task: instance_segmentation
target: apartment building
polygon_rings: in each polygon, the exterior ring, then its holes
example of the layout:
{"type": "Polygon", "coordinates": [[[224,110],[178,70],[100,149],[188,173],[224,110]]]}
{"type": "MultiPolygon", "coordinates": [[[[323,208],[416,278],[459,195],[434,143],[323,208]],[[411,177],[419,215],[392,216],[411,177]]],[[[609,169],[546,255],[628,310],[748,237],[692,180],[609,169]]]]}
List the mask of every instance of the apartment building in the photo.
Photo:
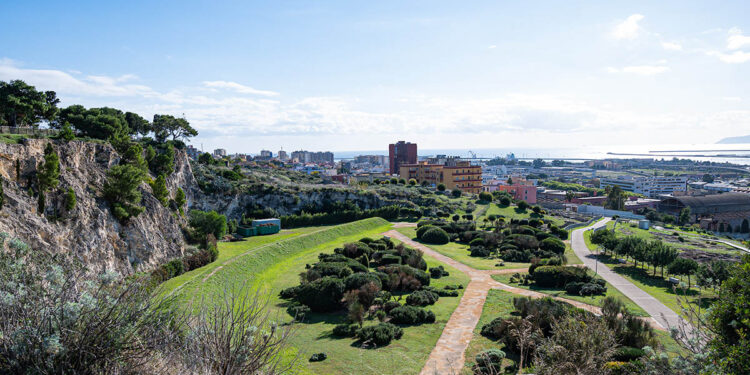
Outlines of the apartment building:
{"type": "Polygon", "coordinates": [[[389,145],[389,169],[391,174],[400,173],[400,166],[404,164],[413,164],[417,163],[417,144],[401,141],[389,145]]]}
{"type": "Polygon", "coordinates": [[[664,195],[677,195],[684,194],[687,190],[687,178],[679,176],[655,176],[651,177],[631,176],[619,176],[615,178],[600,178],[600,185],[602,189],[608,186],[618,186],[623,190],[639,194],[652,198],[657,198],[664,195]]]}
{"type": "Polygon", "coordinates": [[[430,164],[426,162],[410,164],[400,164],[399,176],[407,180],[412,179],[417,180],[420,184],[425,181],[431,186],[435,186],[441,183],[445,185],[448,190],[456,188],[465,192],[477,194],[482,191],[482,167],[478,165],[473,165],[468,161],[456,161],[455,165],[430,164]]]}
{"type": "Polygon", "coordinates": [[[327,163],[334,164],[334,156],[332,152],[311,152],[302,150],[300,151],[295,151],[291,153],[291,157],[295,162],[306,163],[327,163]]]}

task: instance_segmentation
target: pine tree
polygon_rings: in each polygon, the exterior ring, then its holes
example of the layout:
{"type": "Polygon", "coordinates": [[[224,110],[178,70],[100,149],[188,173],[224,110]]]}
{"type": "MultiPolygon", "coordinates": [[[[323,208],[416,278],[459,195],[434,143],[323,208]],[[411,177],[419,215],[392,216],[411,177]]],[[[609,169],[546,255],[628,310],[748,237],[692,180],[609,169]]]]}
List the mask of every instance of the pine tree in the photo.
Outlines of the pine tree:
{"type": "Polygon", "coordinates": [[[59,139],[69,142],[75,138],[75,134],[69,122],[65,122],[62,127],[56,138],[59,139]]]}
{"type": "Polygon", "coordinates": [[[154,195],[162,204],[162,205],[166,207],[168,203],[168,198],[169,192],[166,186],[166,182],[165,175],[161,174],[150,184],[154,195]]]}
{"type": "Polygon", "coordinates": [[[40,187],[40,193],[42,194],[46,191],[57,186],[59,182],[60,170],[59,157],[52,147],[52,143],[47,143],[44,153],[44,161],[39,166],[38,179],[40,187]]]}
{"type": "Polygon", "coordinates": [[[77,201],[75,193],[72,188],[68,188],[67,192],[65,196],[65,207],[67,211],[71,211],[75,208],[77,201]]]}

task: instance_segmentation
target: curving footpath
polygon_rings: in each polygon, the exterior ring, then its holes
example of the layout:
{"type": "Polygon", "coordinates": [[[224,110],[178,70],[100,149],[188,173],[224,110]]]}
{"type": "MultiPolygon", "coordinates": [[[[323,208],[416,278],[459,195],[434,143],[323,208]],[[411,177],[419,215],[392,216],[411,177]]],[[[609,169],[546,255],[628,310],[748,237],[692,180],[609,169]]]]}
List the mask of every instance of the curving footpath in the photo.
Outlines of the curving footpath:
{"type": "Polygon", "coordinates": [[[605,226],[612,219],[606,218],[591,226],[573,231],[571,245],[573,250],[578,257],[583,261],[584,265],[593,270],[596,269],[600,277],[604,279],[642,308],[664,329],[680,326],[682,320],[679,315],[662,303],[623,277],[613,271],[603,263],[597,261],[595,256],[589,250],[584,239],[584,232],[605,226]]]}
{"type": "MultiPolygon", "coordinates": [[[[457,269],[470,277],[470,282],[466,288],[459,304],[451,316],[420,374],[424,375],[445,374],[455,374],[460,373],[465,361],[464,353],[473,337],[473,333],[481,315],[489,289],[496,289],[503,290],[516,294],[535,298],[548,297],[549,295],[525,289],[517,288],[504,284],[492,279],[491,275],[501,273],[526,271],[526,269],[500,270],[477,270],[442,254],[420,243],[416,242],[394,229],[381,234],[398,240],[413,248],[418,249],[430,256],[457,269]]],[[[602,313],[598,307],[559,297],[553,296],[551,297],[598,314],[602,313]]]]}

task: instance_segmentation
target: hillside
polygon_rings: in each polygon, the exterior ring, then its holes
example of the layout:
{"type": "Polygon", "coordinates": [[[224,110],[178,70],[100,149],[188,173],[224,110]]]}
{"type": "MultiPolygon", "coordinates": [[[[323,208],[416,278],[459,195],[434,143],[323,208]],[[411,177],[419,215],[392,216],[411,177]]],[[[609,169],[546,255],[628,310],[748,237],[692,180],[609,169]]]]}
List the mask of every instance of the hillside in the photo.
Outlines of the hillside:
{"type": "Polygon", "coordinates": [[[715,143],[719,144],[750,144],[750,135],[746,135],[744,136],[726,137],[715,143]]]}
{"type": "MultiPolygon", "coordinates": [[[[109,205],[102,196],[102,188],[108,168],[118,163],[120,157],[110,144],[79,141],[65,143],[39,139],[26,139],[20,144],[0,144],[0,170],[5,198],[5,202],[0,214],[0,231],[26,241],[36,249],[73,254],[94,273],[115,270],[126,275],[141,270],[148,270],[172,258],[182,255],[186,247],[181,228],[186,220],[168,208],[161,205],[153,195],[148,184],[142,182],[139,189],[143,195],[142,204],[145,208],[144,213],[124,224],[120,223],[112,213],[109,205]],[[38,166],[44,157],[44,147],[51,141],[60,159],[59,185],[46,195],[47,204],[43,213],[38,212],[38,188],[35,181],[38,166]],[[69,211],[64,208],[64,195],[68,188],[72,189],[76,198],[76,207],[69,211]]],[[[175,171],[167,179],[167,187],[173,197],[178,186],[184,188],[190,203],[196,190],[190,165],[184,152],[178,152],[175,161],[175,171]]]]}

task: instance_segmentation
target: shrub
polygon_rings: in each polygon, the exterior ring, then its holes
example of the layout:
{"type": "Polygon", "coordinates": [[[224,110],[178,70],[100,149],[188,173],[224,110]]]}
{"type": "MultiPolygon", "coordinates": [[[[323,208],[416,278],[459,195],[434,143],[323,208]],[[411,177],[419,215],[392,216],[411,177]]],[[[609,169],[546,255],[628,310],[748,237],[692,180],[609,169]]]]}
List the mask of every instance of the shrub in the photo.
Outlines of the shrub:
{"type": "Polygon", "coordinates": [[[480,353],[475,356],[475,364],[473,368],[474,373],[478,375],[492,375],[501,373],[502,366],[502,362],[506,355],[502,350],[496,349],[492,349],[486,350],[480,353]]]}
{"type": "MultiPolygon", "coordinates": [[[[68,189],[65,195],[65,207],[67,212],[71,211],[75,208],[77,201],[75,193],[72,188],[68,188],[68,189]]],[[[1,195],[1,190],[0,193],[1,195]]]]}
{"type": "Polygon", "coordinates": [[[376,274],[372,273],[355,273],[346,277],[344,280],[346,290],[353,290],[358,289],[363,286],[370,283],[374,283],[378,289],[382,289],[382,283],[380,279],[376,274]]]}
{"type": "Polygon", "coordinates": [[[429,271],[431,278],[438,279],[444,276],[449,276],[449,272],[445,271],[444,267],[441,265],[437,267],[433,267],[429,268],[429,271]]]}
{"type": "Polygon", "coordinates": [[[414,292],[407,296],[406,301],[407,305],[418,306],[425,306],[434,304],[438,300],[439,296],[438,294],[431,291],[424,290],[420,290],[414,292]]]}
{"type": "Polygon", "coordinates": [[[442,192],[446,190],[446,188],[445,184],[441,183],[437,185],[437,190],[442,192]]]}
{"type": "Polygon", "coordinates": [[[445,244],[449,242],[450,238],[447,232],[440,228],[431,228],[424,233],[421,239],[425,242],[429,244],[445,244]]]}
{"type": "Polygon", "coordinates": [[[564,253],[566,248],[565,244],[562,240],[552,237],[548,237],[550,238],[546,238],[540,242],[539,246],[542,250],[553,252],[559,255],[564,253]]]}
{"type": "Polygon", "coordinates": [[[335,326],[332,332],[334,336],[343,337],[354,337],[356,334],[359,327],[355,324],[340,324],[335,326]]]}
{"type": "Polygon", "coordinates": [[[377,310],[374,316],[381,322],[383,322],[387,316],[387,313],[383,310],[377,310]]]}
{"type": "Polygon", "coordinates": [[[388,313],[389,312],[394,309],[399,307],[402,306],[399,302],[395,301],[387,301],[383,306],[383,310],[388,313]]]}
{"type": "Polygon", "coordinates": [[[641,358],[645,355],[645,351],[641,349],[632,347],[624,346],[620,346],[616,351],[613,359],[617,361],[628,362],[641,358]]]}
{"type": "Polygon", "coordinates": [[[357,338],[362,341],[370,341],[376,345],[381,346],[385,346],[395,339],[397,340],[401,338],[403,334],[403,330],[391,323],[381,323],[372,326],[368,326],[358,330],[356,334],[357,338]]]}
{"type": "Polygon", "coordinates": [[[380,264],[386,265],[389,264],[400,264],[402,260],[400,256],[399,256],[388,254],[384,255],[380,258],[380,264]]]}
{"type": "Polygon", "coordinates": [[[595,283],[588,283],[583,285],[579,293],[582,296],[605,295],[606,291],[606,287],[595,283]]]}
{"type": "Polygon", "coordinates": [[[336,310],[341,307],[341,302],[345,289],[343,281],[332,277],[324,277],[306,284],[300,285],[296,295],[297,300],[301,303],[306,305],[316,312],[327,312],[336,310]]]}
{"type": "Polygon", "coordinates": [[[479,196],[479,200],[483,202],[491,202],[493,197],[491,196],[493,195],[487,192],[480,192],[478,198],[479,196]]]}
{"type": "Polygon", "coordinates": [[[311,309],[307,306],[298,304],[292,304],[287,308],[287,312],[293,317],[295,321],[301,322],[305,320],[306,315],[310,313],[311,309]]]}
{"type": "Polygon", "coordinates": [[[279,294],[280,298],[285,299],[292,299],[296,298],[297,293],[300,287],[299,286],[295,286],[295,287],[286,288],[281,290],[279,294]]]}
{"type": "Polygon", "coordinates": [[[514,244],[520,249],[528,249],[532,250],[538,248],[540,242],[535,238],[533,234],[529,235],[530,234],[513,234],[505,238],[510,241],[514,244]]]}
{"type": "Polygon", "coordinates": [[[326,353],[321,353],[316,353],[311,356],[309,360],[309,362],[318,362],[327,359],[327,357],[326,353]]]}
{"type": "Polygon", "coordinates": [[[469,242],[469,246],[484,246],[485,244],[485,242],[483,238],[474,238],[469,242]]]}
{"type": "Polygon", "coordinates": [[[400,306],[390,311],[389,314],[391,318],[390,322],[397,324],[412,325],[426,323],[433,323],[435,320],[435,314],[431,311],[421,308],[413,306],[400,306]]]}
{"type": "Polygon", "coordinates": [[[587,283],[591,281],[591,277],[585,269],[581,267],[567,266],[542,266],[535,269],[532,277],[536,285],[543,287],[563,288],[567,284],[573,282],[580,282],[587,283]]]}
{"type": "Polygon", "coordinates": [[[488,257],[492,252],[491,250],[483,246],[472,246],[474,247],[470,247],[470,255],[474,257],[488,257]]]}
{"type": "Polygon", "coordinates": [[[453,189],[451,192],[452,197],[457,198],[461,197],[462,193],[463,192],[459,189],[453,189]]]}
{"type": "Polygon", "coordinates": [[[168,262],[162,266],[166,273],[168,278],[172,278],[182,274],[184,271],[183,263],[181,259],[175,259],[168,262]]]}
{"type": "Polygon", "coordinates": [[[324,262],[320,263],[316,263],[311,269],[315,271],[322,276],[330,276],[342,279],[347,277],[353,274],[352,270],[346,263],[332,262],[324,262]]]}
{"type": "Polygon", "coordinates": [[[511,250],[513,249],[503,252],[502,259],[507,262],[516,262],[525,263],[530,261],[533,255],[529,250],[511,250]]]}
{"type": "Polygon", "coordinates": [[[426,232],[431,229],[436,227],[433,225],[429,224],[427,225],[423,225],[417,228],[417,238],[422,239],[422,237],[424,234],[424,232],[426,232]]]}
{"type": "Polygon", "coordinates": [[[197,210],[190,210],[189,225],[195,230],[198,237],[202,240],[204,240],[208,234],[212,234],[215,238],[220,239],[227,233],[227,224],[226,217],[214,211],[205,212],[197,210]]]}

